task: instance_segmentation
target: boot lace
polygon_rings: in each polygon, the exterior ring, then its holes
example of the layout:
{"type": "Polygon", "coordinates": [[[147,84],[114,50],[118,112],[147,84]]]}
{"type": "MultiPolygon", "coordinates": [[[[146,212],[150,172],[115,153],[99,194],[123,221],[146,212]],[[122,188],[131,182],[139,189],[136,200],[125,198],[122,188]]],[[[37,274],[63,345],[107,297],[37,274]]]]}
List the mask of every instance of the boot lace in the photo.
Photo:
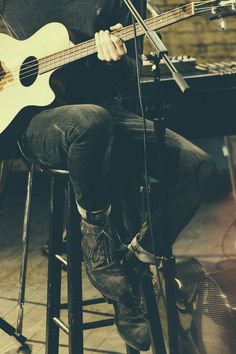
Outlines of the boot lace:
{"type": "Polygon", "coordinates": [[[111,238],[107,231],[103,228],[98,234],[94,242],[94,245],[92,255],[92,259],[94,262],[103,261],[103,259],[106,263],[110,263],[112,260],[112,255],[111,238]]]}

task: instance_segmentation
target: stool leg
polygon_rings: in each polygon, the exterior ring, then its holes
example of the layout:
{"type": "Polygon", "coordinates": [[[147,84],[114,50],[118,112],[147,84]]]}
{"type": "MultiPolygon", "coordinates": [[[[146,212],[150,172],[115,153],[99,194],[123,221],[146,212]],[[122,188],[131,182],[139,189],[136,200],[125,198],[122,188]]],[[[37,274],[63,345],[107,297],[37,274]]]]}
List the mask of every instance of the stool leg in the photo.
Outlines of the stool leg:
{"type": "Polygon", "coordinates": [[[82,261],[81,238],[79,220],[79,215],[76,206],[73,189],[69,180],[68,179],[67,196],[67,214],[66,218],[67,222],[67,264],[68,294],[68,314],[69,336],[69,354],[83,354],[83,325],[82,302],[82,261]]]}
{"type": "Polygon", "coordinates": [[[46,335],[46,354],[58,354],[59,346],[59,328],[54,322],[53,318],[59,318],[60,316],[61,283],[61,265],[55,257],[56,254],[60,254],[62,239],[64,222],[64,218],[65,182],[64,176],[58,176],[56,177],[52,176],[51,179],[50,206],[50,222],[49,245],[48,268],[48,279],[47,302],[47,312],[46,335]]]}
{"type": "Polygon", "coordinates": [[[152,350],[153,354],[157,354],[158,353],[163,354],[167,353],[163,335],[160,316],[157,302],[153,283],[151,275],[147,275],[143,277],[142,287],[143,297],[149,322],[152,340],[152,350]]]}
{"type": "Polygon", "coordinates": [[[16,329],[17,333],[22,334],[23,321],[24,309],[25,296],[26,278],[28,258],[29,240],[30,219],[31,207],[32,190],[33,176],[33,164],[31,164],[28,174],[27,187],[27,191],[25,203],[24,217],[23,221],[22,240],[22,247],[23,245],[21,260],[20,279],[19,286],[20,284],[19,291],[18,301],[17,316],[17,322],[16,329]]]}

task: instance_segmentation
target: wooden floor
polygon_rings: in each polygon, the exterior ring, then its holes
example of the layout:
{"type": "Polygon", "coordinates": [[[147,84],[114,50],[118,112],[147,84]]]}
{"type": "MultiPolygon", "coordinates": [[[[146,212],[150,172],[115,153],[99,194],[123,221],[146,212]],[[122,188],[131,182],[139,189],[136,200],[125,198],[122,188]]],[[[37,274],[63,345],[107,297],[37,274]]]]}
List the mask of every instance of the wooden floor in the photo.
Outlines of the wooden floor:
{"type": "MultiPolygon", "coordinates": [[[[47,239],[48,221],[47,184],[43,182],[40,188],[34,192],[32,211],[31,240],[30,247],[24,321],[24,328],[23,333],[29,340],[33,353],[44,353],[45,345],[46,278],[47,260],[42,253],[41,249],[47,239]]],[[[20,231],[22,223],[24,192],[19,186],[27,182],[22,174],[15,174],[14,178],[9,179],[3,205],[3,213],[0,219],[0,316],[14,326],[16,325],[18,288],[21,247],[20,231]]],[[[205,260],[214,264],[226,258],[222,252],[222,239],[229,226],[235,218],[235,208],[227,180],[222,178],[214,197],[203,205],[195,217],[182,233],[174,248],[176,255],[180,257],[185,256],[193,256],[200,260],[205,260]]],[[[85,331],[84,338],[84,353],[90,353],[125,354],[125,342],[119,337],[114,326],[98,329],[85,331]]],[[[13,353],[19,352],[15,341],[10,337],[0,330],[0,354],[13,353]]],[[[233,239],[235,227],[227,235],[224,244],[225,252],[233,258],[236,254],[235,243],[233,239]]],[[[87,281],[86,275],[84,275],[85,280],[84,291],[84,298],[96,297],[98,293],[87,281]]],[[[111,305],[96,305],[96,309],[106,318],[112,311],[111,305]]],[[[67,338],[62,332],[61,339],[60,354],[68,353],[67,338]]],[[[94,315],[95,306],[91,306],[85,314],[85,318],[90,320],[95,318],[101,319],[101,315],[94,315]]],[[[66,300],[65,285],[62,296],[66,300]]],[[[63,274],[63,282],[66,282],[66,274],[63,274]]],[[[151,349],[148,353],[152,353],[151,349]]]]}

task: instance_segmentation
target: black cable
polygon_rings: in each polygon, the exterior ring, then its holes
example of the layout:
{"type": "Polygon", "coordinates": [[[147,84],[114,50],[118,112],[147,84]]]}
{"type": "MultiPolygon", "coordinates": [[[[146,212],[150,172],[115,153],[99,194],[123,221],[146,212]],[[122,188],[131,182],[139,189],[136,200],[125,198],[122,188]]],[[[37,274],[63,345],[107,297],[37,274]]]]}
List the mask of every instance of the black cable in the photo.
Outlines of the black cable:
{"type": "MultiPolygon", "coordinates": [[[[236,219],[234,218],[233,220],[227,228],[222,238],[221,245],[221,249],[223,254],[227,259],[232,260],[231,256],[226,253],[225,248],[225,242],[227,237],[229,233],[233,227],[234,226],[236,225],[236,219]]],[[[232,259],[235,260],[235,259],[236,258],[232,259]]]]}
{"type": "MultiPolygon", "coordinates": [[[[164,294],[160,274],[158,267],[156,247],[155,246],[153,230],[152,221],[150,202],[149,191],[148,174],[147,151],[147,132],[146,119],[144,113],[142,97],[141,79],[139,67],[139,59],[137,39],[137,35],[136,31],[135,20],[132,15],[132,21],[134,29],[134,38],[135,58],[136,62],[137,80],[138,96],[139,100],[139,104],[141,115],[143,119],[143,134],[144,140],[143,144],[144,150],[144,172],[145,190],[147,206],[147,210],[149,225],[150,234],[152,250],[155,260],[155,266],[156,272],[160,287],[161,294],[164,294]]],[[[163,296],[163,300],[165,307],[166,305],[165,298],[163,296]]]]}

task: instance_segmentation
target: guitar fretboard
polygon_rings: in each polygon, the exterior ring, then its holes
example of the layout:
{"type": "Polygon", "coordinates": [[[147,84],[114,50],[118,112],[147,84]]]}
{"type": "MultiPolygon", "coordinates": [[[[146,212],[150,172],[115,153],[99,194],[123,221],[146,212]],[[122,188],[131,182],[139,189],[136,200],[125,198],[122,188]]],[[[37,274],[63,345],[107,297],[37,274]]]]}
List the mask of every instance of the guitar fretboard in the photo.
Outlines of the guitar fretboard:
{"type": "MultiPolygon", "coordinates": [[[[39,60],[39,73],[42,74],[49,71],[56,69],[79,59],[87,57],[97,52],[95,41],[96,40],[92,39],[76,45],[54,54],[46,57],[39,60]]],[[[163,28],[171,24],[176,23],[192,16],[194,16],[194,3],[190,3],[175,9],[166,12],[157,16],[149,18],[145,22],[149,29],[155,31],[163,28]]],[[[125,42],[133,38],[134,38],[134,26],[130,25],[114,33],[125,42]]],[[[144,34],[143,28],[139,24],[135,23],[136,32],[136,36],[140,36],[144,34]]]]}

